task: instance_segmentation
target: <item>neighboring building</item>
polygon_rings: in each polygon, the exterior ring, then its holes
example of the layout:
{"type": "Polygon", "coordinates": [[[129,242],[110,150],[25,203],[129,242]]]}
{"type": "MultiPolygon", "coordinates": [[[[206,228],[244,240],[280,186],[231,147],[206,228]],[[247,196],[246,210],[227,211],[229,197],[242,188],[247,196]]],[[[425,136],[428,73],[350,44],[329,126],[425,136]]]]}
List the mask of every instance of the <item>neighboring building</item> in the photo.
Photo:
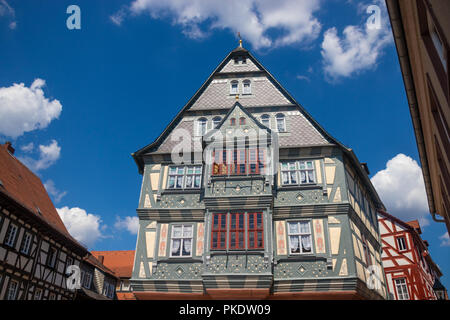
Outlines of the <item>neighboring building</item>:
{"type": "Polygon", "coordinates": [[[114,272],[105,266],[102,261],[96,258],[94,254],[90,254],[84,258],[81,267],[81,278],[80,280],[81,288],[77,291],[76,300],[116,300],[116,294],[115,289],[118,282],[118,279],[114,272]]]}
{"type": "Polygon", "coordinates": [[[427,241],[422,240],[420,236],[421,232],[420,226],[417,220],[406,223],[395,217],[383,211],[379,211],[378,218],[383,250],[382,259],[386,277],[386,281],[391,298],[397,300],[436,300],[437,296],[433,288],[436,282],[442,275],[440,269],[433,261],[428,251],[428,245],[427,241]]]}
{"type": "Polygon", "coordinates": [[[450,100],[450,77],[449,73],[450,47],[450,0],[386,0],[403,77],[421,162],[430,211],[435,221],[445,222],[450,232],[450,100]]]}
{"type": "MultiPolygon", "coordinates": [[[[359,162],[353,152],[328,134],[241,44],[228,55],[156,140],[132,155],[143,178],[138,213],[140,225],[131,284],[136,299],[206,299],[210,298],[293,299],[384,299],[386,295],[381,260],[381,247],[376,212],[384,207],[369,179],[367,167],[359,162]],[[183,147],[188,161],[183,164],[173,163],[183,147]]],[[[189,75],[185,75],[178,84],[189,80],[189,75]]]]}
{"type": "Polygon", "coordinates": [[[437,299],[440,300],[448,300],[448,294],[446,289],[442,284],[439,279],[440,278],[436,278],[435,282],[433,286],[433,290],[435,291],[437,299]]]}
{"type": "Polygon", "coordinates": [[[74,291],[67,290],[65,272],[68,265],[78,265],[88,253],[87,249],[78,243],[68,232],[59,216],[39,178],[34,174],[14,156],[14,150],[10,143],[0,144],[0,300],[69,300],[74,298],[74,291]]]}
{"type": "Polygon", "coordinates": [[[116,294],[118,300],[135,300],[130,283],[130,279],[132,275],[132,271],[133,267],[135,251],[133,250],[125,250],[121,251],[92,251],[92,254],[98,259],[107,267],[112,270],[119,279],[116,286],[116,294]]]}

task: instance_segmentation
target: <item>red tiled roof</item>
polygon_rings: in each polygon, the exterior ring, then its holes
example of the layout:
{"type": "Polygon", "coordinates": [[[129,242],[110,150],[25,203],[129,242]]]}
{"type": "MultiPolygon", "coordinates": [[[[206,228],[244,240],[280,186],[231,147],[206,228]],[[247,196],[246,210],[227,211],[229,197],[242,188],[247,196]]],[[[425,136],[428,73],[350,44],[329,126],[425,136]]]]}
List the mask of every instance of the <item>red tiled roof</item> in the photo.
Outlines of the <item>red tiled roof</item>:
{"type": "Polygon", "coordinates": [[[106,273],[107,273],[116,278],[119,276],[117,275],[116,275],[114,271],[109,268],[103,263],[92,253],[87,256],[84,259],[85,262],[90,263],[90,264],[106,273]]]}
{"type": "Polygon", "coordinates": [[[134,294],[135,293],[129,292],[116,292],[116,293],[118,300],[137,300],[134,294]]]}
{"type": "Polygon", "coordinates": [[[124,250],[122,251],[94,251],[90,252],[98,259],[101,260],[100,256],[103,256],[103,264],[115,272],[116,275],[121,278],[131,278],[133,268],[135,251],[133,250],[124,250]]]}
{"type": "Polygon", "coordinates": [[[12,199],[33,213],[42,221],[42,220],[61,234],[68,238],[78,246],[82,247],[69,233],[49,197],[46,190],[39,177],[18,160],[13,154],[8,151],[8,142],[0,146],[0,192],[12,199]]]}

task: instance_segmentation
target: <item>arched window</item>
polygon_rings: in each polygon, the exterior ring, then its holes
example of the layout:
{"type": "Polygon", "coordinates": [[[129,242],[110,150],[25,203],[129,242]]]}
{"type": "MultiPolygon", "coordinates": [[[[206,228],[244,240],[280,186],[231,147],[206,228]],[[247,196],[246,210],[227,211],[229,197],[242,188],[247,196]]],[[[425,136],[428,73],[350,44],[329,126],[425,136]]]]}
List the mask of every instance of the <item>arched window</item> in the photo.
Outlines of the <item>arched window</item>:
{"type": "Polygon", "coordinates": [[[202,136],[206,134],[207,126],[207,119],[205,118],[201,118],[197,120],[197,134],[200,136],[202,136]]]}
{"type": "Polygon", "coordinates": [[[231,94],[237,94],[239,93],[238,86],[238,81],[234,80],[232,82],[231,80],[230,93],[231,94]]]}
{"type": "Polygon", "coordinates": [[[220,123],[222,119],[221,117],[217,116],[218,117],[214,117],[213,120],[213,128],[216,129],[218,128],[218,126],[220,123]]]}
{"type": "Polygon", "coordinates": [[[246,121],[245,117],[241,117],[239,120],[239,124],[241,125],[245,125],[246,121]]]}
{"type": "Polygon", "coordinates": [[[285,116],[282,114],[277,114],[276,116],[276,120],[277,128],[278,132],[285,132],[286,130],[285,116]]]}
{"type": "Polygon", "coordinates": [[[231,126],[235,126],[236,124],[236,119],[235,118],[231,118],[230,120],[230,124],[231,126]]]}
{"type": "Polygon", "coordinates": [[[269,128],[270,128],[270,116],[267,114],[263,114],[261,117],[261,123],[265,126],[269,128]]]}
{"type": "Polygon", "coordinates": [[[243,94],[251,94],[251,84],[250,80],[244,80],[243,83],[243,94]]]}

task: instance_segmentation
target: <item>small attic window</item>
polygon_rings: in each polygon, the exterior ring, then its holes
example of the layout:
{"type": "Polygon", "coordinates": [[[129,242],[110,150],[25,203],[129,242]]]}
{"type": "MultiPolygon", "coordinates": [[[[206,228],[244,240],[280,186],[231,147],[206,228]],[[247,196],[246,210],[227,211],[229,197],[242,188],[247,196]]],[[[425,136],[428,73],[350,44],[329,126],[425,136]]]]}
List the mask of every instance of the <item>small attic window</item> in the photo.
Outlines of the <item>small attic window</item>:
{"type": "Polygon", "coordinates": [[[244,56],[242,59],[242,64],[246,64],[246,59],[244,56]]]}
{"type": "Polygon", "coordinates": [[[230,124],[231,126],[235,126],[236,124],[236,119],[235,118],[231,118],[230,120],[230,124]]]}
{"type": "Polygon", "coordinates": [[[234,80],[235,81],[231,81],[230,92],[230,94],[238,94],[238,81],[234,80]]]}
{"type": "Polygon", "coordinates": [[[242,116],[239,120],[239,124],[241,125],[245,125],[246,121],[247,120],[243,117],[242,116]]]}
{"type": "Polygon", "coordinates": [[[216,129],[218,128],[218,126],[220,123],[222,119],[221,117],[217,116],[218,117],[214,117],[213,120],[213,128],[216,129]]]}
{"type": "Polygon", "coordinates": [[[236,66],[239,62],[239,60],[236,56],[236,58],[234,58],[234,64],[236,64],[236,66]]]}

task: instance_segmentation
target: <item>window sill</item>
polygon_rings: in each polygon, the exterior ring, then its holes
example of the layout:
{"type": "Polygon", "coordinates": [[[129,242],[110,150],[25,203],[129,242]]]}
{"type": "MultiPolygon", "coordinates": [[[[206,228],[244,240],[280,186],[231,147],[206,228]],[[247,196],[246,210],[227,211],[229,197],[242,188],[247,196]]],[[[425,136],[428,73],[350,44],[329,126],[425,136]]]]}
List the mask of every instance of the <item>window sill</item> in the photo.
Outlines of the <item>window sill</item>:
{"type": "Polygon", "coordinates": [[[167,194],[191,194],[200,193],[202,189],[200,188],[190,188],[188,189],[166,189],[161,192],[162,195],[167,194]]]}
{"type": "Polygon", "coordinates": [[[173,263],[174,262],[184,262],[188,263],[197,262],[203,262],[203,259],[199,258],[197,258],[190,256],[192,257],[171,257],[164,259],[162,259],[158,260],[158,263],[161,262],[173,263]]]}
{"type": "Polygon", "coordinates": [[[246,255],[250,254],[250,255],[254,254],[255,255],[259,255],[264,254],[264,248],[260,249],[256,249],[238,250],[223,250],[211,249],[210,254],[210,255],[214,256],[215,255],[246,255]]]}
{"type": "Polygon", "coordinates": [[[278,188],[278,190],[305,190],[318,189],[322,189],[322,187],[321,185],[313,184],[306,184],[302,185],[283,185],[278,188]]]}
{"type": "Polygon", "coordinates": [[[217,175],[211,176],[211,181],[217,180],[221,180],[225,179],[230,180],[242,180],[242,179],[246,180],[261,179],[265,179],[265,176],[260,174],[250,174],[248,175],[217,175]]]}

